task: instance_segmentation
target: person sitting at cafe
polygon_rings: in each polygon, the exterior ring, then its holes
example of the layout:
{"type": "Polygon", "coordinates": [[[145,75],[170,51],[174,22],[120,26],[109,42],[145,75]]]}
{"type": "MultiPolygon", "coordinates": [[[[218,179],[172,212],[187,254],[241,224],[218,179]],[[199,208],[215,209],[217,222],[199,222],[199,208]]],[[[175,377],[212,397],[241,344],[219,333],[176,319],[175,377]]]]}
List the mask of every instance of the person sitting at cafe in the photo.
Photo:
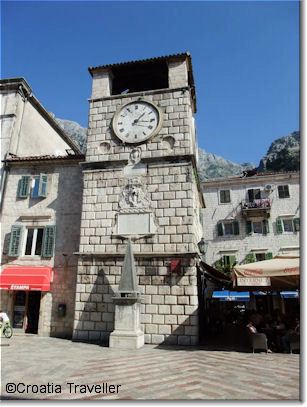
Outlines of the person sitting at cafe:
{"type": "MultiPolygon", "coordinates": [[[[255,334],[259,333],[256,327],[251,319],[247,325],[246,326],[250,334],[255,334]]],[[[271,347],[272,347],[269,339],[266,334],[266,336],[268,345],[267,353],[272,353],[271,347]]]]}
{"type": "Polygon", "coordinates": [[[300,323],[298,318],[296,318],[295,321],[294,325],[288,330],[285,333],[281,338],[281,344],[283,352],[290,353],[290,339],[291,335],[295,334],[299,336],[300,332],[300,323]]]}

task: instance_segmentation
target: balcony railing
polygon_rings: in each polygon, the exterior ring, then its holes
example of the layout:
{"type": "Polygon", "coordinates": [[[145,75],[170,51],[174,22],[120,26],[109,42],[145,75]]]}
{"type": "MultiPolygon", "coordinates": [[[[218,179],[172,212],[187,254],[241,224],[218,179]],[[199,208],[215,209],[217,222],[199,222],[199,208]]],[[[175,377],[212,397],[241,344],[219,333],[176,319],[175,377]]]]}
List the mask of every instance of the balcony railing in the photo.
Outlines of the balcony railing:
{"type": "Polygon", "coordinates": [[[253,217],[254,216],[258,216],[268,218],[270,215],[271,205],[271,201],[268,199],[256,199],[251,202],[247,200],[241,202],[242,212],[242,214],[248,218],[249,216],[253,217]]]}
{"type": "Polygon", "coordinates": [[[263,199],[256,199],[251,202],[247,200],[242,201],[241,203],[242,209],[252,210],[253,209],[269,209],[271,208],[271,204],[270,199],[265,198],[263,199]]]}

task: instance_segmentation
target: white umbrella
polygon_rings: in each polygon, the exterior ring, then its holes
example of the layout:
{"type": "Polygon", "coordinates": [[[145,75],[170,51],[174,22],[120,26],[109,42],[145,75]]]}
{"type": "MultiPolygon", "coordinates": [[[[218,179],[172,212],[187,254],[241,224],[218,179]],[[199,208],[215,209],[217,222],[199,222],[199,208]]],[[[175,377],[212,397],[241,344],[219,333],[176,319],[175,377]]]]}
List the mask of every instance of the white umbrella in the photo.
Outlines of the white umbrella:
{"type": "Polygon", "coordinates": [[[271,286],[272,280],[273,278],[274,284],[278,283],[282,285],[297,286],[299,281],[300,269],[300,261],[299,257],[281,255],[276,257],[273,259],[240,265],[236,265],[233,270],[234,272],[233,279],[234,285],[243,286],[271,286]]]}

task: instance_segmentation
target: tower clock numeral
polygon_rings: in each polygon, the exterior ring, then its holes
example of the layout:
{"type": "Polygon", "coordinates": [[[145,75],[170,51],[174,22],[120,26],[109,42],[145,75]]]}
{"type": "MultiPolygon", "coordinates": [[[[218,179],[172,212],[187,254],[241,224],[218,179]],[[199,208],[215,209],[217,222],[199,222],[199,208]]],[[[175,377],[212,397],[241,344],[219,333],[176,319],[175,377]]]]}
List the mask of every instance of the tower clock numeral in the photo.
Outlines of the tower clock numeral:
{"type": "Polygon", "coordinates": [[[122,133],[124,130],[125,129],[120,129],[118,130],[122,133]]]}
{"type": "Polygon", "coordinates": [[[139,109],[138,108],[138,105],[135,105],[135,110],[139,109]]]}
{"type": "Polygon", "coordinates": [[[154,127],[152,126],[148,126],[149,129],[152,129],[154,127]]]}

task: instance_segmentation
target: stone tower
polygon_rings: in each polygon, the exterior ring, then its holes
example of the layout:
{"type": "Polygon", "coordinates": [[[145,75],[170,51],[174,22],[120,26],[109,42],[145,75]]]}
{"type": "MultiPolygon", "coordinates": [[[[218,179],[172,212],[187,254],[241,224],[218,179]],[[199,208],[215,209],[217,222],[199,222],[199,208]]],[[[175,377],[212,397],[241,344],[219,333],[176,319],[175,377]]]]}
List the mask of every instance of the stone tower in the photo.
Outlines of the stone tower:
{"type": "Polygon", "coordinates": [[[88,68],[93,80],[90,104],[86,160],[83,166],[84,189],[75,313],[74,340],[108,342],[109,336],[114,329],[114,293],[118,290],[126,247],[127,238],[131,239],[136,262],[137,282],[142,295],[141,314],[142,329],[145,333],[145,343],[194,345],[198,342],[198,310],[197,267],[199,256],[198,244],[202,236],[199,213],[203,203],[196,170],[197,148],[193,115],[196,111],[196,100],[190,53],[88,68]]]}

